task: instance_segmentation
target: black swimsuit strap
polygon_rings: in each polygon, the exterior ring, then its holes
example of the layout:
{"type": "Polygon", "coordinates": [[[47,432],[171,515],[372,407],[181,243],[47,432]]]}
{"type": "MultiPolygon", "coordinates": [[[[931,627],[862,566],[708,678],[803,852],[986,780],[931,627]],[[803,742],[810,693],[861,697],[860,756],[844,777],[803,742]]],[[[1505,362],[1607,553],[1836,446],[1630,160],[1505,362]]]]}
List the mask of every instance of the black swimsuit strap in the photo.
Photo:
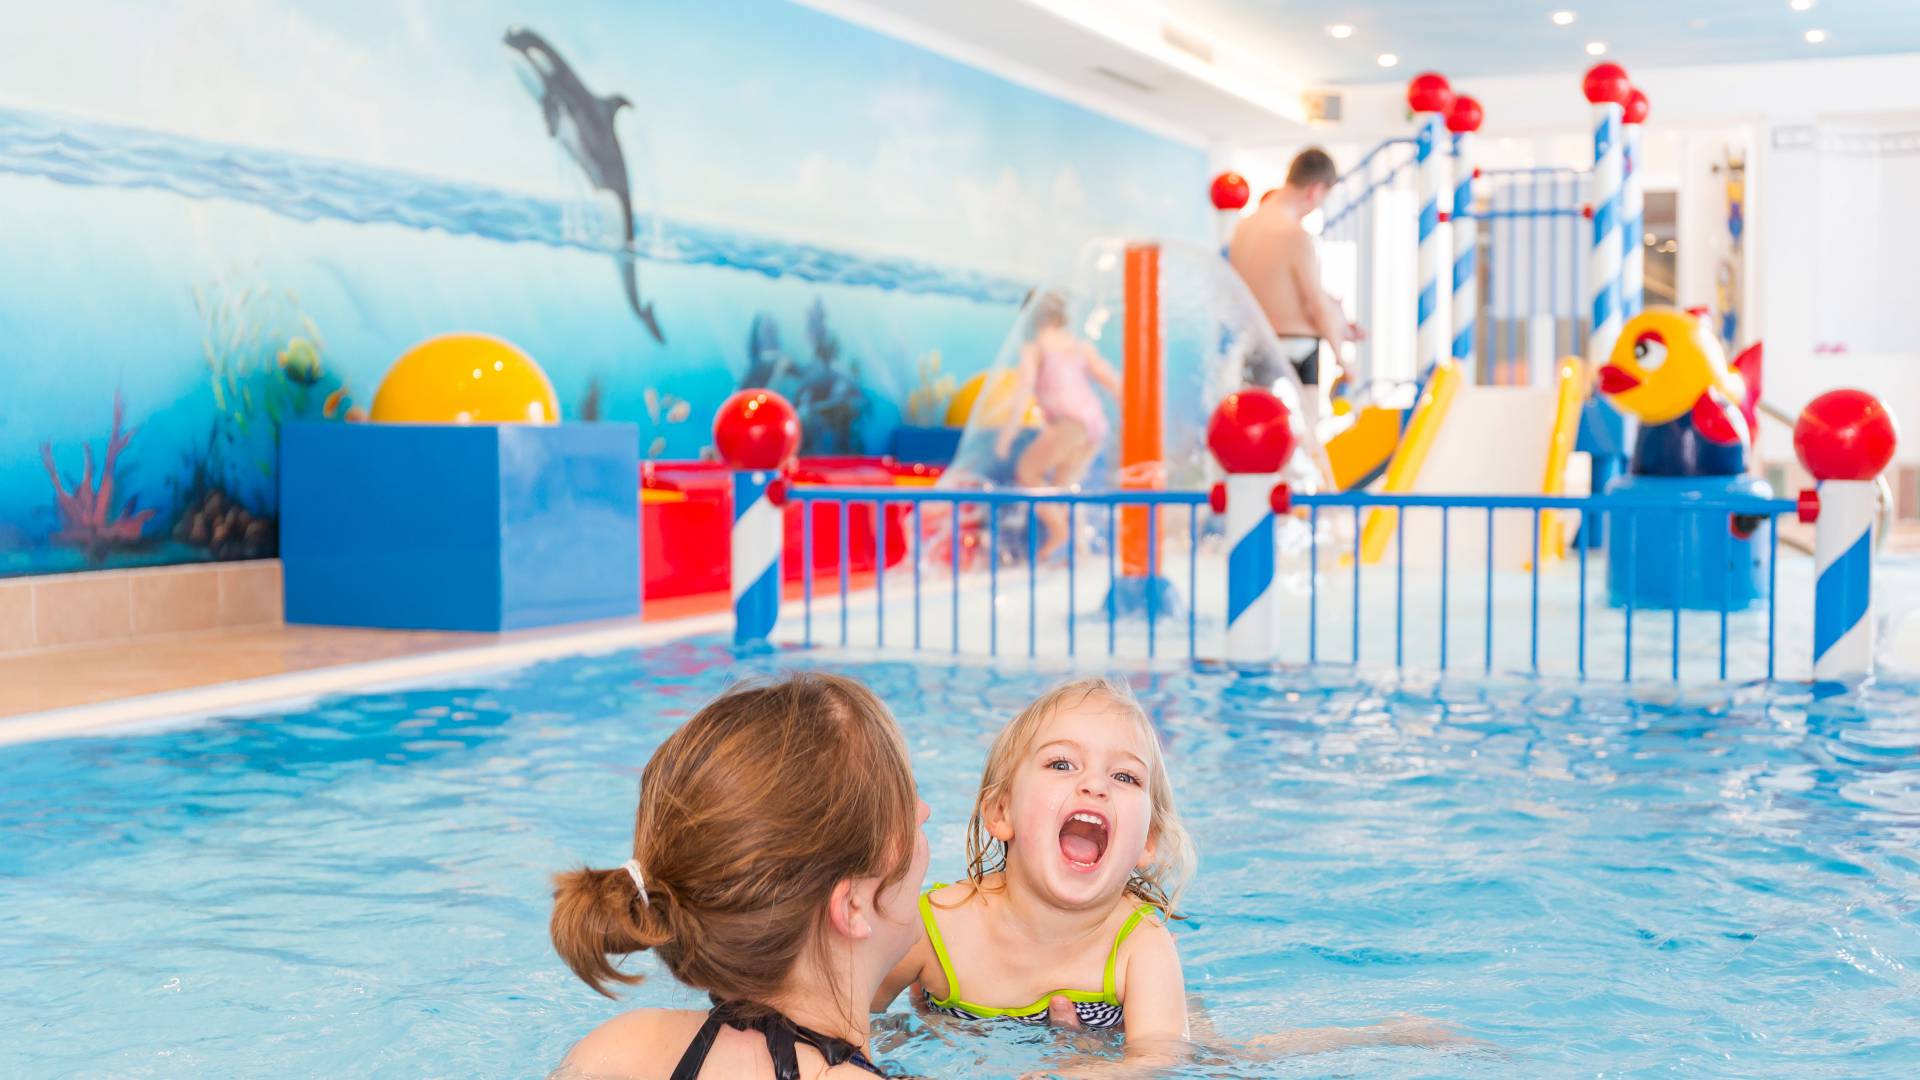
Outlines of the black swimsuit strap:
{"type": "Polygon", "coordinates": [[[886,1075],[870,1062],[858,1048],[845,1041],[795,1024],[779,1013],[759,1012],[745,1016],[737,1003],[715,999],[712,1009],[671,1074],[670,1080],[696,1080],[723,1024],[741,1031],[756,1030],[764,1035],[777,1080],[800,1080],[795,1042],[804,1042],[821,1054],[829,1067],[850,1063],[877,1076],[886,1075]]]}

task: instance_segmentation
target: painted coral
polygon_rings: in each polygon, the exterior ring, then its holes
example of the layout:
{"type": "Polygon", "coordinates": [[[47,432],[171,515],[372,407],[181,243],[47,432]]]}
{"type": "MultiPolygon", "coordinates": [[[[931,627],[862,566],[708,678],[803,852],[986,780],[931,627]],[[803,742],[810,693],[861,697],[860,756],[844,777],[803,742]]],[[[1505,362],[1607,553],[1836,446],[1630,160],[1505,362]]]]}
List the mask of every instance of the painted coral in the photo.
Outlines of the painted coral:
{"type": "Polygon", "coordinates": [[[124,403],[117,389],[114,396],[113,421],[96,487],[94,455],[90,444],[83,444],[84,468],[80,480],[62,482],[50,443],[41,444],[42,461],[54,489],[59,528],[52,538],[54,544],[82,549],[91,562],[101,562],[111,550],[137,545],[144,527],[155,511],[137,509],[137,495],[116,510],[113,502],[120,455],[127,449],[138,429],[123,431],[124,403]]]}

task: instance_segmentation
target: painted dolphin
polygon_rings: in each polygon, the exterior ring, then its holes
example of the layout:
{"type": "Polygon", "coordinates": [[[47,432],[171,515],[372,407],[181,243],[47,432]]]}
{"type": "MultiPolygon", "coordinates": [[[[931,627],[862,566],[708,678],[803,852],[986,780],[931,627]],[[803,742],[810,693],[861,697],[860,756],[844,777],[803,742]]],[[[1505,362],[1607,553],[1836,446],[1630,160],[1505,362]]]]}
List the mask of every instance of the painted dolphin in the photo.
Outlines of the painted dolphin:
{"type": "Polygon", "coordinates": [[[637,280],[633,214],[629,176],[613,121],[619,109],[632,106],[625,96],[596,97],[543,37],[527,28],[516,26],[509,29],[503,43],[523,58],[539,81],[535,92],[541,105],[549,135],[557,139],[583,171],[594,188],[612,193],[618,201],[623,250],[616,255],[629,305],[657,342],[665,343],[651,304],[641,302],[637,280]]]}

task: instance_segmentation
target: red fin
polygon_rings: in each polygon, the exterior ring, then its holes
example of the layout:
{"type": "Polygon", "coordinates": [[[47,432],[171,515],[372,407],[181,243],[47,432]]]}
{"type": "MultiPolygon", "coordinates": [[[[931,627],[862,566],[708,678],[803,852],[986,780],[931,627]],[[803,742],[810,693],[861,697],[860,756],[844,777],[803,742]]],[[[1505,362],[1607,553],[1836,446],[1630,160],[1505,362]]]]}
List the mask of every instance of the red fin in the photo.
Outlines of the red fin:
{"type": "Polygon", "coordinates": [[[1708,393],[1697,399],[1691,410],[1691,419],[1695,427],[1707,440],[1720,445],[1733,445],[1741,442],[1741,434],[1719,402],[1715,400],[1712,394],[1708,393]]]}
{"type": "Polygon", "coordinates": [[[1744,398],[1740,404],[1741,410],[1747,421],[1749,431],[1757,432],[1757,406],[1762,394],[1763,346],[1761,342],[1755,342],[1733,360],[1732,367],[1742,378],[1745,388],[1744,398]]]}

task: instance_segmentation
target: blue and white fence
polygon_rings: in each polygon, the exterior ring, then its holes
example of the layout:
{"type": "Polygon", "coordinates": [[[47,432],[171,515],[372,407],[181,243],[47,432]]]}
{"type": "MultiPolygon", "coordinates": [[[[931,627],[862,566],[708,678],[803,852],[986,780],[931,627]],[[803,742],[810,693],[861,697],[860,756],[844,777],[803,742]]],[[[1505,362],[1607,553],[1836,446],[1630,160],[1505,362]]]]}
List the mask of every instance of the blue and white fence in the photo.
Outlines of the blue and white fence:
{"type": "MultiPolygon", "coordinates": [[[[906,549],[889,568],[884,527],[871,591],[849,592],[848,551],[836,552],[838,599],[817,598],[810,577],[801,600],[785,611],[783,637],[805,647],[823,644],[1003,656],[1107,654],[1239,663],[1351,664],[1424,670],[1526,673],[1629,680],[1802,677],[1808,651],[1789,642],[1792,664],[1780,670],[1778,515],[1795,511],[1794,501],[1738,495],[1677,505],[1619,494],[1587,497],[1327,494],[1292,496],[1294,513],[1275,516],[1261,490],[1272,479],[1256,477],[1228,493],[1226,513],[1217,521],[1200,492],[1043,493],[817,487],[792,489],[786,496],[802,505],[803,550],[814,567],[813,505],[828,504],[844,518],[851,506],[883,523],[889,507],[908,507],[906,549]],[[1492,545],[1463,557],[1458,534],[1492,535],[1495,515],[1525,515],[1537,531],[1547,510],[1630,519],[1638,514],[1697,514],[1762,521],[1755,543],[1767,565],[1763,609],[1684,611],[1608,607],[1602,554],[1577,547],[1566,565],[1520,573],[1495,570],[1492,545]],[[1117,576],[1115,528],[1121,506],[1146,506],[1171,579],[1194,601],[1177,620],[1109,621],[1097,599],[1117,576]],[[1360,521],[1375,506],[1438,516],[1439,561],[1410,559],[1402,542],[1388,565],[1367,569],[1357,558],[1360,521]],[[930,552],[928,523],[974,521],[983,558],[978,568],[930,552]],[[1063,505],[1079,541],[1046,566],[1037,557],[1039,506],[1063,505]],[[1283,530],[1296,534],[1292,548],[1270,539],[1283,530]]],[[[1706,551],[1615,552],[1620,561],[1657,560],[1679,577],[1733,555],[1731,532],[1720,526],[1697,534],[1728,538],[1706,551]]],[[[1790,611],[1807,612],[1813,590],[1798,578],[1790,611]]],[[[1814,627],[1834,625],[1824,592],[1814,627]]]]}

